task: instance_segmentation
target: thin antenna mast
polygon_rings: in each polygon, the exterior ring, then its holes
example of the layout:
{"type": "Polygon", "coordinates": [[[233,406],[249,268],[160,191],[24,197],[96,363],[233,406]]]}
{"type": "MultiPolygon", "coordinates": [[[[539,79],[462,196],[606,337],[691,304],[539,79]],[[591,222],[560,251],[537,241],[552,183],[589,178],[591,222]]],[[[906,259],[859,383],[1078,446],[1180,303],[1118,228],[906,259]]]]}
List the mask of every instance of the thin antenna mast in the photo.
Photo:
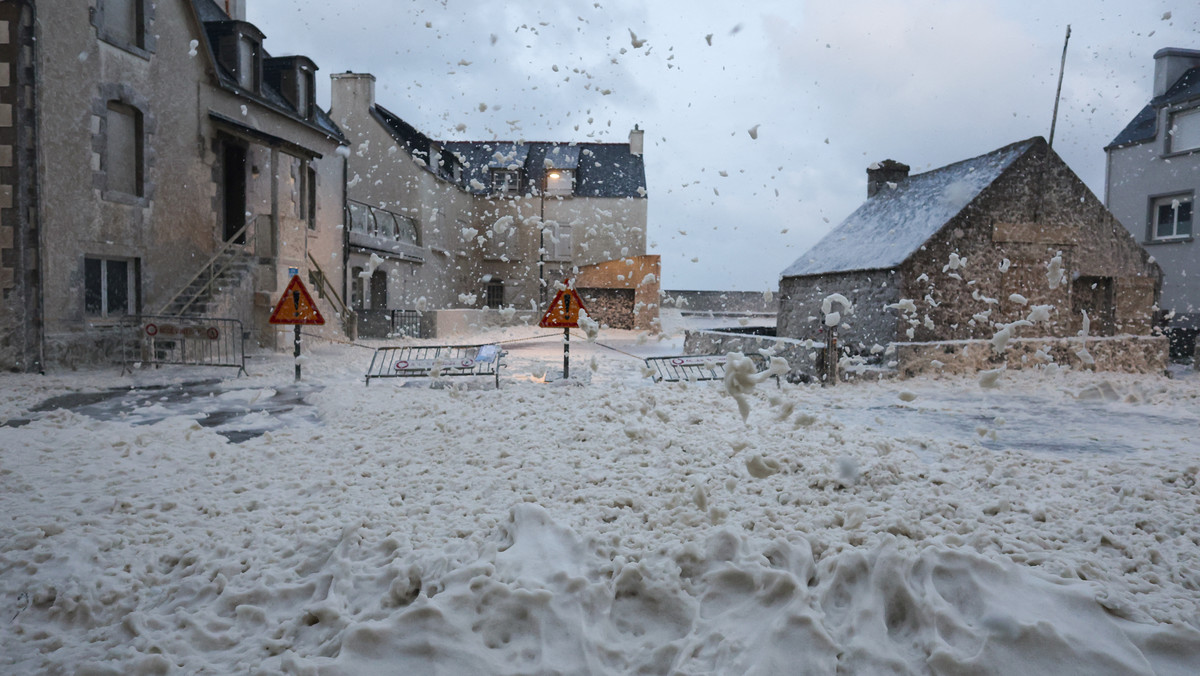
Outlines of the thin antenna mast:
{"type": "Polygon", "coordinates": [[[1052,147],[1054,138],[1060,99],[1068,45],[1071,32],[1070,24],[1068,25],[1066,31],[1060,66],[1060,72],[1053,111],[1052,122],[1050,130],[1048,145],[1052,147]]]}

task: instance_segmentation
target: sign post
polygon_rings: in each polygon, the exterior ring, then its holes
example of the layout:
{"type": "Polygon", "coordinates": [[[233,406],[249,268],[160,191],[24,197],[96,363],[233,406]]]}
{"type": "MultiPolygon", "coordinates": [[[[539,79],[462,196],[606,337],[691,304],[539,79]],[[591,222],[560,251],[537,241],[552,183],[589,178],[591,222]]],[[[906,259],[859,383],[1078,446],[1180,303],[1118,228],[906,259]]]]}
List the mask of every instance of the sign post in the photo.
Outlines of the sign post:
{"type": "Polygon", "coordinates": [[[293,275],[276,305],[269,319],[269,324],[280,325],[294,325],[295,382],[301,381],[301,365],[299,359],[301,352],[301,325],[324,325],[325,321],[308,291],[301,281],[298,273],[293,275]]]}
{"type": "Polygon", "coordinates": [[[564,380],[569,378],[569,328],[577,328],[580,311],[586,311],[581,298],[572,287],[558,291],[538,325],[544,328],[564,328],[564,343],[564,380]]]}

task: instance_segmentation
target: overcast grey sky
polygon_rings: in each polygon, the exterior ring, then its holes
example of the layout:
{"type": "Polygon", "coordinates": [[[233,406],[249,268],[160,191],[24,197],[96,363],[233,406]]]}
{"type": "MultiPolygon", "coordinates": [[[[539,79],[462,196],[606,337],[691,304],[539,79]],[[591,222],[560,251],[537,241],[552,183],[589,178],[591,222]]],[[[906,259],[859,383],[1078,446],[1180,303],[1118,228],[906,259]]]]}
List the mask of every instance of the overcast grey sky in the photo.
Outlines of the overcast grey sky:
{"type": "Polygon", "coordinates": [[[634,123],[645,129],[650,253],[662,254],[665,289],[776,289],[779,273],[860,204],[865,197],[865,166],[890,157],[923,171],[1049,131],[1064,31],[1073,26],[1054,147],[1099,197],[1103,198],[1105,146],[1149,99],[1154,51],[1167,46],[1200,49],[1200,3],[1149,0],[1028,2],[999,0],[726,1],[622,0],[540,2],[472,0],[360,0],[343,4],[305,0],[247,0],[248,19],[266,33],[265,48],[274,55],[305,54],[318,63],[321,103],[328,105],[328,74],[350,70],[377,76],[377,101],[432,137],[449,140],[536,140],[625,142],[634,123]]]}

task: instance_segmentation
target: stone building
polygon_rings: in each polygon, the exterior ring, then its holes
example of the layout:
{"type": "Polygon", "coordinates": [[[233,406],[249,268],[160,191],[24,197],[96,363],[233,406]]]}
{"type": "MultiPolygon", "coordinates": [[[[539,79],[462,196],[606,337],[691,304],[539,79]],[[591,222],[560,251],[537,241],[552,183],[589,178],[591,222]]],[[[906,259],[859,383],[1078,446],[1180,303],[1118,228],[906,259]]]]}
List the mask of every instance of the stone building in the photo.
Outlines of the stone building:
{"type": "MultiPolygon", "coordinates": [[[[272,57],[264,48],[264,34],[245,21],[240,0],[98,0],[41,3],[0,1],[0,284],[0,367],[26,370],[112,358],[103,339],[122,318],[138,314],[196,312],[239,317],[258,343],[273,346],[277,335],[265,321],[292,268],[320,278],[342,279],[342,133],[313,102],[316,65],[303,56],[272,57]],[[228,263],[228,271],[214,292],[180,293],[191,277],[228,263]]],[[[333,307],[322,301],[323,311],[336,316],[333,307]]]]}
{"type": "Polygon", "coordinates": [[[781,274],[778,336],[824,341],[833,322],[844,354],[868,357],[881,351],[906,375],[933,368],[990,368],[1003,364],[1095,362],[1096,368],[1153,369],[1165,365],[1165,338],[1151,336],[1154,307],[1161,289],[1161,269],[1040,136],[912,177],[907,166],[890,160],[868,168],[868,200],[781,274]],[[851,306],[847,309],[833,294],[840,294],[851,306]]]}
{"type": "Polygon", "coordinates": [[[1200,328],[1200,245],[1195,242],[1195,205],[1200,186],[1200,50],[1166,48],[1154,53],[1155,67],[1151,100],[1105,149],[1107,154],[1105,204],[1134,237],[1146,247],[1165,271],[1160,305],[1172,337],[1172,350],[1177,356],[1192,355],[1200,328]]]}
{"type": "Polygon", "coordinates": [[[578,278],[583,299],[604,310],[610,324],[650,329],[657,319],[658,256],[646,256],[647,197],[644,172],[642,131],[635,128],[627,144],[485,141],[481,142],[447,142],[430,138],[375,101],[375,77],[362,73],[333,74],[330,115],[351,142],[347,173],[348,235],[347,287],[351,305],[359,312],[362,335],[386,335],[393,310],[437,311],[455,309],[541,309],[554,294],[552,284],[578,278]]]}

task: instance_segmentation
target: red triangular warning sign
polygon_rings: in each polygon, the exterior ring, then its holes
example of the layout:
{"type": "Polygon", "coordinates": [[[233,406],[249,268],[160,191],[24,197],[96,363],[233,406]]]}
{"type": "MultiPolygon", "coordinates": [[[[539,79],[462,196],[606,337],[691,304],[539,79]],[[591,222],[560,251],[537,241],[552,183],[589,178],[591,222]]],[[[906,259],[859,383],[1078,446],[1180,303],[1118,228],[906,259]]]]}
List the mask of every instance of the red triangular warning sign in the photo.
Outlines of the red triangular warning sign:
{"type": "Polygon", "coordinates": [[[274,309],[269,319],[269,323],[274,324],[299,325],[324,325],[325,321],[308,291],[301,281],[299,276],[295,275],[291,279],[274,309]]]}
{"type": "Polygon", "coordinates": [[[580,310],[585,310],[581,298],[573,288],[569,288],[559,291],[539,323],[541,328],[577,328],[580,310]]]}

